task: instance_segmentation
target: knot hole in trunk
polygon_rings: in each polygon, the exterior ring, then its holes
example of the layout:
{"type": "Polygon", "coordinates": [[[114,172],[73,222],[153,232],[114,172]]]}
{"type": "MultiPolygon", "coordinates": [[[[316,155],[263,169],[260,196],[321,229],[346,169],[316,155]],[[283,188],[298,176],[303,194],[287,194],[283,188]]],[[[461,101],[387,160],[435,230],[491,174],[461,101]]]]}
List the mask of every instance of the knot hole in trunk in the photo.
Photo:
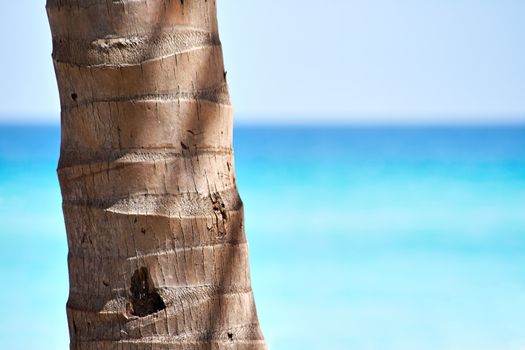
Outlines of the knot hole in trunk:
{"type": "Polygon", "coordinates": [[[141,267],[135,271],[131,279],[131,285],[130,289],[131,295],[131,306],[129,311],[132,315],[142,317],[150,315],[166,308],[166,306],[163,300],[154,287],[149,271],[146,267],[141,267]]]}

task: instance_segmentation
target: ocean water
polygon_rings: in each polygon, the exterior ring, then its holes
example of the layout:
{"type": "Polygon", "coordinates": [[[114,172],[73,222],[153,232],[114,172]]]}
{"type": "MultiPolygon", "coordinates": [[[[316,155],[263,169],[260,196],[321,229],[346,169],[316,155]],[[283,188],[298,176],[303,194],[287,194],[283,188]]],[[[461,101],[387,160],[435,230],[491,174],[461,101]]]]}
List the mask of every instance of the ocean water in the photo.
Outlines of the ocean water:
{"type": "MultiPolygon", "coordinates": [[[[247,234],[251,251],[252,280],[263,330],[271,350],[363,350],[367,349],[418,350],[525,350],[525,128],[486,127],[482,128],[443,128],[244,127],[235,130],[236,171],[239,189],[245,204],[247,234]]],[[[67,349],[68,343],[65,309],[68,287],[66,261],[67,248],[61,213],[60,194],[55,172],[59,148],[59,129],[51,126],[0,126],[0,349],[67,349]]]]}

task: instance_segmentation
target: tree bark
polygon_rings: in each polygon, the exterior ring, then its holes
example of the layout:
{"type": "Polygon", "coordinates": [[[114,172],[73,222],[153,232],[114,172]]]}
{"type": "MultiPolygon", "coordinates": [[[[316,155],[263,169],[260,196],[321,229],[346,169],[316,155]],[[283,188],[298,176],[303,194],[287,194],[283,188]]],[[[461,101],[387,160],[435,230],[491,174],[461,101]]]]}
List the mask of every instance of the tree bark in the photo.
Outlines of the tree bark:
{"type": "Polygon", "coordinates": [[[58,169],[69,248],[68,256],[70,289],[67,311],[72,349],[84,350],[193,349],[232,349],[247,350],[266,349],[259,326],[250,281],[247,245],[244,232],[243,206],[236,187],[232,146],[232,113],[218,32],[215,0],[47,0],[47,10],[53,37],[53,57],[60,95],[62,135],[61,154],[58,169]]]}

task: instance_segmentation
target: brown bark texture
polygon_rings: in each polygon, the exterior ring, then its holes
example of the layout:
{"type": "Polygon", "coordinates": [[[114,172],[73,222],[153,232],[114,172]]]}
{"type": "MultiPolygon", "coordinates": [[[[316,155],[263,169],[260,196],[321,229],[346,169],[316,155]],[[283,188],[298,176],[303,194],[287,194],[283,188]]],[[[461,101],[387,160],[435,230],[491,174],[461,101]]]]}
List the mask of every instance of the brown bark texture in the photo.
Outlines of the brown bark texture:
{"type": "Polygon", "coordinates": [[[243,206],[236,187],[232,146],[232,113],[218,32],[215,0],[48,0],[46,5],[53,38],[53,59],[60,93],[62,138],[60,159],[58,169],[69,248],[68,257],[70,288],[67,310],[72,350],[106,350],[173,349],[182,350],[227,349],[250,350],[267,349],[259,327],[250,281],[247,243],[244,232],[243,206]]]}

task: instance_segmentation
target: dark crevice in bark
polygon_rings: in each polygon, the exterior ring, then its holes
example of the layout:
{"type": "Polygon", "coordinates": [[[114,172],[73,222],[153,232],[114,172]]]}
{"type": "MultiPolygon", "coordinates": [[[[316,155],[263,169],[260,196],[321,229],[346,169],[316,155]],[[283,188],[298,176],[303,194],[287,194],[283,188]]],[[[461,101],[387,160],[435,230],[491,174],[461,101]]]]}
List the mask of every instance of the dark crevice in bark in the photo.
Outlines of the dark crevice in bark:
{"type": "Polygon", "coordinates": [[[131,284],[130,291],[132,295],[131,298],[130,313],[135,316],[144,317],[165,309],[166,305],[161,297],[153,286],[152,280],[148,270],[146,267],[142,267],[136,270],[131,278],[131,284]]]}

